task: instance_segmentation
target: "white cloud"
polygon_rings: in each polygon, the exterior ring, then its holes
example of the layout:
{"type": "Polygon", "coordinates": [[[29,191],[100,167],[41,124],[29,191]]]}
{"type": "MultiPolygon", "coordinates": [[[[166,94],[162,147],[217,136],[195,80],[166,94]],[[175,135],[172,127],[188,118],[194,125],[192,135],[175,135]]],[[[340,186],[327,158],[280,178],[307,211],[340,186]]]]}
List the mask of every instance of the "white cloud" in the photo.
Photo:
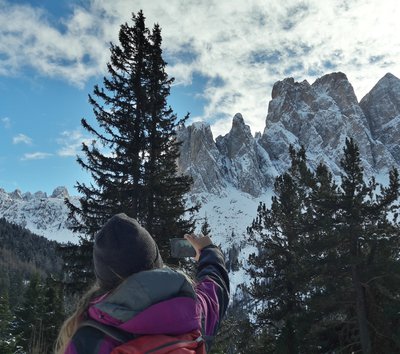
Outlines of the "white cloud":
{"type": "Polygon", "coordinates": [[[22,143],[24,144],[31,145],[32,143],[32,139],[24,134],[18,134],[17,136],[13,137],[13,144],[18,144],[22,143]]]}
{"type": "Polygon", "coordinates": [[[33,153],[28,153],[24,154],[24,155],[21,160],[38,160],[45,159],[52,156],[52,154],[51,153],[39,152],[35,152],[33,153]]]}
{"type": "Polygon", "coordinates": [[[75,6],[72,14],[62,19],[64,30],[60,31],[47,20],[44,11],[28,6],[12,5],[10,1],[0,0],[0,33],[2,40],[0,44],[0,74],[17,73],[23,66],[31,66],[44,75],[61,77],[80,86],[91,77],[105,73],[105,63],[109,59],[108,42],[117,40],[119,24],[130,20],[130,13],[143,9],[149,27],[156,21],[162,26],[164,52],[170,65],[167,69],[170,74],[176,77],[176,84],[191,85],[195,73],[208,79],[204,91],[199,93],[207,100],[202,120],[214,122],[214,135],[225,133],[235,112],[241,112],[253,131],[263,130],[269,97],[274,82],[290,76],[300,81],[306,79],[312,82],[319,76],[334,71],[341,71],[346,73],[358,97],[362,98],[387,71],[400,76],[400,49],[398,37],[400,30],[400,8],[395,0],[341,0],[305,0],[269,1],[261,0],[235,1],[229,0],[187,1],[175,0],[136,0],[134,4],[125,0],[92,0],[86,8],[75,6]]]}
{"type": "Polygon", "coordinates": [[[82,152],[81,151],[82,143],[85,142],[88,146],[93,139],[85,136],[83,134],[79,129],[76,129],[72,131],[63,131],[57,141],[62,147],[58,150],[57,155],[64,157],[71,157],[71,156],[75,157],[82,152]]]}
{"type": "Polygon", "coordinates": [[[11,127],[11,119],[9,117],[5,117],[1,119],[1,121],[4,127],[7,129],[11,127]]]}
{"type": "Polygon", "coordinates": [[[74,7],[74,12],[67,18],[61,20],[64,26],[63,30],[56,28],[48,20],[47,15],[43,9],[34,8],[29,5],[16,5],[4,0],[0,0],[0,34],[2,39],[0,43],[0,53],[3,57],[0,61],[0,75],[15,75],[24,67],[32,67],[43,75],[54,77],[61,77],[68,81],[77,85],[83,85],[87,79],[103,72],[109,55],[107,47],[110,39],[108,35],[109,27],[116,27],[114,32],[116,38],[118,26],[104,18],[98,13],[92,13],[78,7],[74,7]]]}

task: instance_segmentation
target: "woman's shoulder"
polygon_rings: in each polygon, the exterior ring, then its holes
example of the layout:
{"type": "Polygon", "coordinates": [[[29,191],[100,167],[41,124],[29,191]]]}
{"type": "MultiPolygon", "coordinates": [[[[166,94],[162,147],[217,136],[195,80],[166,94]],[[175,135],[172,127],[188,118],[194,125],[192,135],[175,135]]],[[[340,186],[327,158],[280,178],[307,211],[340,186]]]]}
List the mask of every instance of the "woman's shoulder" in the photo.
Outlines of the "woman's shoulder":
{"type": "Polygon", "coordinates": [[[100,322],[109,325],[117,326],[128,321],[153,305],[173,298],[180,297],[196,299],[196,293],[194,288],[188,278],[180,272],[167,268],[162,268],[148,271],[144,271],[133,275],[125,280],[119,287],[100,301],[93,304],[89,307],[89,317],[100,322]]]}
{"type": "Polygon", "coordinates": [[[126,279],[117,289],[108,295],[105,301],[120,303],[130,303],[135,308],[136,306],[141,307],[146,306],[152,303],[161,301],[174,296],[195,296],[192,284],[186,275],[179,271],[174,270],[168,267],[163,267],[163,268],[144,271],[134,274],[126,279]]]}

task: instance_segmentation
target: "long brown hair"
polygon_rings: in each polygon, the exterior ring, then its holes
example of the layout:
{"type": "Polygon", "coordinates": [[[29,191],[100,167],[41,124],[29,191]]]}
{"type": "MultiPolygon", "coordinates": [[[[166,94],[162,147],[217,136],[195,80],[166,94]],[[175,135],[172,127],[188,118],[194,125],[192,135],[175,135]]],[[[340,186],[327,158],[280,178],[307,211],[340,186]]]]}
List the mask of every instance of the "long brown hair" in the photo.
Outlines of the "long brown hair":
{"type": "Polygon", "coordinates": [[[88,308],[90,304],[94,299],[107,293],[109,291],[102,288],[97,281],[80,299],[74,312],[66,319],[61,327],[55,346],[55,354],[64,354],[65,351],[68,345],[75,333],[78,329],[81,322],[85,319],[88,308]]]}

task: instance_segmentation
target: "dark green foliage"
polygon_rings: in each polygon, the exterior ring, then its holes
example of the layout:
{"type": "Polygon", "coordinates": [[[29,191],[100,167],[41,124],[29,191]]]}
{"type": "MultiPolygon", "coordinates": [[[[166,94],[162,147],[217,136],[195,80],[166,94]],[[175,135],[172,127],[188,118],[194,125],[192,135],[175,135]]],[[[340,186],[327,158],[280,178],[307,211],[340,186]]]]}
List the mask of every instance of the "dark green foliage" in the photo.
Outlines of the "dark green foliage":
{"type": "Polygon", "coordinates": [[[14,353],[15,343],[11,333],[11,324],[13,317],[10,309],[9,298],[8,292],[4,289],[5,290],[0,290],[0,353],[5,354],[10,354],[14,353]]]}
{"type": "Polygon", "coordinates": [[[254,245],[258,248],[259,252],[250,256],[249,260],[252,283],[248,290],[256,301],[258,310],[256,328],[276,338],[270,353],[327,353],[333,352],[394,353],[400,351],[398,326],[400,275],[400,227],[397,219],[399,191],[399,173],[393,169],[389,174],[390,182],[387,188],[380,187],[373,178],[365,183],[358,147],[352,139],[347,139],[341,164],[343,173],[341,183],[337,185],[326,167],[322,164],[312,173],[307,169],[304,149],[296,153],[291,149],[292,166],[286,173],[276,179],[271,209],[261,204],[250,231],[254,245]]]}
{"type": "Polygon", "coordinates": [[[57,242],[48,240],[44,237],[33,234],[30,231],[19,226],[8,222],[1,217],[0,222],[0,289],[8,291],[11,310],[12,310],[23,301],[23,294],[25,289],[23,283],[31,278],[34,274],[39,273],[43,279],[50,274],[58,274],[61,270],[62,260],[57,254],[56,250],[58,246],[57,242]]]}
{"type": "Polygon", "coordinates": [[[78,293],[87,289],[89,284],[93,282],[92,259],[92,252],[93,248],[92,241],[83,237],[79,239],[79,244],[68,243],[59,245],[59,251],[62,256],[64,261],[63,282],[65,286],[66,294],[68,296],[74,293],[78,293]]]}
{"type": "Polygon", "coordinates": [[[59,328],[64,318],[63,303],[62,292],[59,283],[49,276],[44,283],[37,273],[30,281],[28,286],[24,294],[24,301],[15,311],[15,318],[12,325],[12,331],[16,342],[16,346],[24,351],[36,353],[52,353],[59,328]]]}
{"type": "Polygon", "coordinates": [[[207,216],[205,216],[201,227],[201,233],[205,236],[211,236],[212,234],[209,222],[207,216]]]}
{"type": "Polygon", "coordinates": [[[21,269],[25,275],[31,275],[39,269],[45,273],[58,273],[61,269],[61,260],[56,252],[57,242],[49,240],[42,236],[35,235],[28,230],[20,226],[7,222],[4,218],[0,218],[0,269],[21,269]]]}
{"type": "MultiPolygon", "coordinates": [[[[241,250],[239,245],[234,244],[228,248],[226,252],[224,252],[225,257],[226,265],[228,272],[234,272],[239,270],[241,266],[240,262],[239,261],[239,255],[241,250]]],[[[231,236],[234,236],[233,232],[231,236]]]]}
{"type": "Polygon", "coordinates": [[[222,323],[219,331],[216,337],[210,354],[248,354],[246,353],[262,354],[266,353],[274,342],[274,338],[268,335],[261,330],[257,329],[250,321],[248,315],[250,311],[251,301],[247,293],[241,293],[240,288],[238,293],[234,296],[226,314],[225,318],[222,323]],[[239,292],[241,296],[236,296],[239,292]]]}
{"type": "Polygon", "coordinates": [[[74,230],[83,234],[79,248],[73,250],[70,244],[65,250],[68,273],[76,290],[80,291],[92,276],[90,247],[94,236],[99,229],[112,215],[122,212],[136,219],[150,232],[157,242],[164,260],[169,260],[169,237],[180,237],[193,230],[193,222],[183,218],[186,211],[184,195],[189,191],[192,181],[190,177],[178,175],[176,161],[179,155],[179,143],[176,139],[176,130],[188,118],[178,119],[166,102],[173,79],[169,78],[165,70],[166,64],[162,57],[160,27],[156,24],[151,31],[146,27],[144,14],[140,11],[137,15],[132,15],[132,26],[126,23],[121,26],[118,45],[111,44],[111,57],[108,67],[109,76],[104,78],[104,87],[95,86],[93,93],[89,98],[97,123],[97,127],[82,118],[82,126],[95,137],[91,145],[83,144],[82,149],[84,157],[78,157],[78,163],[90,173],[94,183],[89,185],[77,182],[77,190],[81,193],[80,206],[73,205],[67,201],[74,230]],[[79,253],[77,259],[72,258],[75,252],[79,253]]]}
{"type": "Polygon", "coordinates": [[[40,278],[37,273],[31,280],[25,294],[25,300],[23,304],[15,310],[15,314],[16,318],[13,327],[13,332],[18,347],[22,347],[26,350],[30,347],[40,346],[41,348],[43,337],[41,327],[41,315],[44,311],[44,305],[43,290],[40,282],[40,278]]]}
{"type": "Polygon", "coordinates": [[[308,281],[304,275],[309,271],[303,267],[304,261],[307,257],[307,253],[305,249],[305,237],[309,228],[309,207],[306,196],[309,188],[311,173],[306,167],[306,161],[304,149],[297,153],[291,148],[292,165],[289,171],[276,179],[274,187],[276,195],[272,199],[272,205],[269,210],[264,203],[259,205],[257,217],[254,221],[250,231],[252,241],[259,251],[258,255],[254,254],[250,256],[249,261],[250,267],[248,271],[252,279],[252,283],[248,290],[252,297],[260,303],[259,310],[257,314],[257,326],[264,329],[272,336],[276,338],[276,344],[280,353],[298,353],[300,342],[307,334],[307,321],[304,317],[305,309],[304,296],[306,292],[308,281]]]}
{"type": "Polygon", "coordinates": [[[43,237],[35,235],[22,227],[9,223],[4,219],[0,219],[0,239],[2,247],[0,251],[0,353],[4,354],[13,353],[19,348],[19,352],[51,353],[60,324],[64,317],[62,305],[63,302],[61,288],[54,278],[58,276],[61,268],[61,260],[56,252],[58,244],[43,237]]]}
{"type": "Polygon", "coordinates": [[[62,286],[61,288],[60,282],[53,277],[48,277],[44,284],[44,311],[42,315],[42,326],[44,334],[44,343],[45,347],[49,353],[51,353],[58,335],[61,326],[64,320],[65,315],[64,311],[62,286]]]}

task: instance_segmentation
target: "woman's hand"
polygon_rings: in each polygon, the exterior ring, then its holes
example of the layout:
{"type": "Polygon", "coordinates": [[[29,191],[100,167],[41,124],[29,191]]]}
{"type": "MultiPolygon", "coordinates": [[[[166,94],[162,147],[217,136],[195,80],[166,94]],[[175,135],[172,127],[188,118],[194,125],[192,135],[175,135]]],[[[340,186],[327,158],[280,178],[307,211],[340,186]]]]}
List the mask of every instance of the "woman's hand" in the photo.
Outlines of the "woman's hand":
{"type": "Polygon", "coordinates": [[[205,236],[201,234],[197,236],[193,234],[186,234],[185,233],[184,238],[188,240],[191,245],[192,245],[196,252],[196,256],[194,258],[198,261],[200,257],[201,250],[206,247],[212,244],[212,242],[209,236],[205,236]]]}

